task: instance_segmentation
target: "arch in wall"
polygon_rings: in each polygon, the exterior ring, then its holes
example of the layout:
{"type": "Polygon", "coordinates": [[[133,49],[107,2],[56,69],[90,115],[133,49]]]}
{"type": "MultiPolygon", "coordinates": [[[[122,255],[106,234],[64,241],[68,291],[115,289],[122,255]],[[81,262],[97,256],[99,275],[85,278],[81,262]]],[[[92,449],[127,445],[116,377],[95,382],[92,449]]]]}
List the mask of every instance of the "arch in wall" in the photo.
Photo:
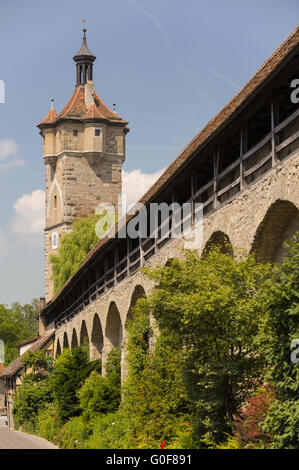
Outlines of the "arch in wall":
{"type": "Polygon", "coordinates": [[[292,237],[299,229],[299,210],[294,204],[286,200],[277,200],[268,209],[262,221],[258,227],[252,243],[251,252],[255,253],[256,257],[259,261],[270,262],[276,262],[281,263],[283,258],[287,253],[287,249],[283,245],[284,242],[292,237]]]}
{"type": "Polygon", "coordinates": [[[122,343],[122,325],[120,315],[117,307],[114,301],[112,301],[109,306],[106,322],[105,334],[105,338],[110,346],[110,350],[115,347],[120,348],[122,343]]]}
{"type": "Polygon", "coordinates": [[[95,312],[93,319],[91,335],[91,350],[90,355],[92,360],[97,358],[101,356],[102,354],[104,341],[102,327],[100,319],[98,314],[96,313],[95,312]]]}
{"type": "Polygon", "coordinates": [[[69,343],[68,339],[67,334],[68,333],[64,332],[63,339],[63,350],[67,349],[68,347],[69,349],[69,343]]]}
{"type": "Polygon", "coordinates": [[[136,285],[133,292],[131,296],[131,300],[128,312],[127,312],[125,324],[125,329],[126,329],[128,322],[132,319],[133,315],[133,310],[139,298],[146,297],[146,294],[144,288],[140,285],[136,285]]]}
{"type": "Polygon", "coordinates": [[[80,335],[80,345],[82,345],[89,342],[89,338],[88,334],[85,320],[83,320],[81,324],[80,335]]]}
{"type": "Polygon", "coordinates": [[[168,258],[165,264],[166,267],[170,267],[172,264],[176,259],[177,258],[170,257],[172,258],[168,258]]]}
{"type": "Polygon", "coordinates": [[[76,348],[74,347],[78,347],[78,341],[77,334],[75,329],[74,327],[72,334],[71,345],[71,349],[76,348]]]}
{"type": "Polygon", "coordinates": [[[228,235],[221,231],[218,231],[214,232],[206,243],[202,253],[202,257],[207,256],[210,251],[211,251],[213,247],[219,247],[221,252],[222,253],[227,254],[231,256],[233,256],[233,248],[230,240],[228,236],[228,235]]]}
{"type": "MultiPolygon", "coordinates": [[[[134,308],[138,300],[147,296],[144,289],[142,285],[136,285],[132,294],[129,308],[126,317],[124,329],[124,339],[122,351],[122,384],[126,380],[127,376],[127,366],[126,362],[127,352],[128,326],[129,322],[133,319],[134,313],[134,308]]],[[[149,350],[149,341],[150,335],[148,334],[143,338],[146,343],[149,350]]]]}
{"type": "Polygon", "coordinates": [[[56,353],[55,357],[58,357],[62,353],[59,339],[57,340],[56,349],[56,353]]]}

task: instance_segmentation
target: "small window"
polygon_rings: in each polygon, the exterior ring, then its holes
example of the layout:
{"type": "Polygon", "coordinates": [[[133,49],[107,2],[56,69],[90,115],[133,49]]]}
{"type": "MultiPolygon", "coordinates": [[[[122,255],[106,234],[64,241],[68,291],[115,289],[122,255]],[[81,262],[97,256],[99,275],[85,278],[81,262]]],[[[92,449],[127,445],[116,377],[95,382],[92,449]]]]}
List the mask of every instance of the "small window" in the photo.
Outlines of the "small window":
{"type": "Polygon", "coordinates": [[[73,136],[76,137],[77,137],[78,133],[78,131],[77,130],[73,130],[73,136]]]}
{"type": "Polygon", "coordinates": [[[54,195],[54,209],[58,208],[57,207],[57,197],[58,196],[54,195]]]}
{"type": "Polygon", "coordinates": [[[101,130],[99,129],[95,129],[95,136],[98,137],[100,136],[101,132],[101,130]]]}

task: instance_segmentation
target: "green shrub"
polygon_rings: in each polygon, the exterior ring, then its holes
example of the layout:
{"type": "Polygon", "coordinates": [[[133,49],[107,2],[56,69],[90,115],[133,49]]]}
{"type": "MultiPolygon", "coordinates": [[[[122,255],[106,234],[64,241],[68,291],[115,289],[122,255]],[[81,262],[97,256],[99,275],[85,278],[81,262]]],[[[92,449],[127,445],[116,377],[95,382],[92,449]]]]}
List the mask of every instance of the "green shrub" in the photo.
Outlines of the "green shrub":
{"type": "Polygon", "coordinates": [[[95,371],[92,372],[88,378],[87,378],[77,394],[80,402],[80,406],[83,411],[82,415],[85,421],[91,420],[91,419],[100,414],[107,413],[111,413],[117,410],[120,404],[121,392],[121,370],[120,365],[121,353],[119,349],[114,349],[110,351],[107,359],[106,370],[106,376],[103,376],[95,371]]]}
{"type": "Polygon", "coordinates": [[[56,404],[51,403],[47,407],[43,409],[38,412],[37,421],[38,434],[42,437],[50,441],[55,442],[58,431],[58,412],[56,404]]]}
{"type": "Polygon", "coordinates": [[[273,385],[277,400],[270,408],[263,427],[264,431],[273,435],[273,442],[270,447],[281,449],[299,448],[299,399],[299,363],[294,363],[291,359],[291,342],[299,337],[299,232],[297,232],[292,241],[284,245],[289,249],[288,253],[281,266],[276,266],[272,277],[266,285],[264,294],[268,305],[268,314],[265,320],[263,334],[261,338],[261,348],[265,351],[269,366],[266,370],[266,377],[273,385]]]}
{"type": "Polygon", "coordinates": [[[22,384],[18,389],[14,402],[14,406],[13,411],[15,427],[18,429],[22,424],[27,432],[37,433],[37,416],[39,411],[45,409],[50,401],[52,400],[52,394],[47,380],[42,380],[35,382],[31,380],[22,384]]]}
{"type": "Polygon", "coordinates": [[[100,371],[100,365],[99,361],[89,362],[88,344],[74,349],[66,349],[63,354],[59,356],[55,364],[49,379],[50,387],[57,402],[58,408],[59,424],[62,425],[69,419],[75,416],[79,416],[82,412],[77,394],[86,379],[94,369],[95,370],[100,371]]]}
{"type": "Polygon", "coordinates": [[[59,432],[58,437],[58,443],[60,448],[65,449],[79,449],[83,447],[84,442],[88,437],[92,431],[90,424],[85,422],[81,416],[72,418],[63,425],[59,432]]]}
{"type": "Polygon", "coordinates": [[[126,420],[121,419],[119,413],[110,413],[98,416],[93,420],[92,425],[92,433],[84,443],[83,447],[87,449],[113,449],[126,448],[124,442],[124,438],[126,430],[126,420]]]}

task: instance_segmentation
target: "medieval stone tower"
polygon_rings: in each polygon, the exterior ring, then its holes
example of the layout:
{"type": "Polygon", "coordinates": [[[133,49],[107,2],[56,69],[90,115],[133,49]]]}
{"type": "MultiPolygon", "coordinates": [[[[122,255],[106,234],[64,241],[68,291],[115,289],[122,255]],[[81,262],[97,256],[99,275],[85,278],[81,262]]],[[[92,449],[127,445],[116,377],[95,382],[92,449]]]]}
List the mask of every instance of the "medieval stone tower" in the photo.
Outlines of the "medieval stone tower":
{"type": "Polygon", "coordinates": [[[99,203],[107,203],[116,206],[122,189],[122,165],[125,159],[125,136],[129,130],[127,126],[128,122],[122,119],[105,105],[95,90],[93,80],[93,63],[96,58],[88,49],[86,39],[86,30],[84,27],[82,45],[79,51],[73,58],[76,64],[76,84],[75,89],[70,99],[59,115],[55,111],[52,100],[50,109],[46,117],[38,126],[43,139],[43,157],[45,165],[46,217],[46,223],[44,243],[45,261],[45,286],[46,302],[53,297],[53,287],[51,265],[49,261],[50,255],[56,252],[62,234],[70,230],[73,220],[93,214],[99,203]]]}

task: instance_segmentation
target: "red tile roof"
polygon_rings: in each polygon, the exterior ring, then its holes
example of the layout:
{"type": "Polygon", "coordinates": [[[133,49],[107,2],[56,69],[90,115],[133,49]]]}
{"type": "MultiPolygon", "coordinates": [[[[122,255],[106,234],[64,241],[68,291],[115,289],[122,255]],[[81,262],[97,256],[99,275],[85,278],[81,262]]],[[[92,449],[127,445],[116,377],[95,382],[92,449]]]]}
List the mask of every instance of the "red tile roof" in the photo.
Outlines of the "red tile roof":
{"type": "Polygon", "coordinates": [[[100,112],[95,103],[91,103],[89,107],[85,114],[84,113],[83,119],[105,119],[104,115],[100,113],[100,112]]]}
{"type": "Polygon", "coordinates": [[[73,119],[77,120],[94,119],[108,120],[110,122],[116,123],[118,122],[123,125],[127,125],[128,121],[124,120],[114,112],[109,109],[104,103],[95,91],[94,94],[94,104],[90,105],[88,111],[85,102],[85,85],[78,85],[75,89],[69,101],[58,115],[54,109],[50,109],[46,117],[38,126],[38,127],[45,124],[53,124],[63,119],[73,119]]]}
{"type": "Polygon", "coordinates": [[[48,113],[44,119],[38,126],[45,124],[51,124],[55,122],[58,116],[54,108],[51,108],[48,112],[48,113]]]}
{"type": "Polygon", "coordinates": [[[36,340],[30,348],[24,353],[13,361],[7,366],[2,370],[2,376],[7,377],[11,377],[17,373],[24,366],[22,362],[22,359],[25,354],[29,351],[35,352],[39,350],[48,343],[48,341],[55,335],[55,331],[51,333],[43,336],[36,340]]]}

